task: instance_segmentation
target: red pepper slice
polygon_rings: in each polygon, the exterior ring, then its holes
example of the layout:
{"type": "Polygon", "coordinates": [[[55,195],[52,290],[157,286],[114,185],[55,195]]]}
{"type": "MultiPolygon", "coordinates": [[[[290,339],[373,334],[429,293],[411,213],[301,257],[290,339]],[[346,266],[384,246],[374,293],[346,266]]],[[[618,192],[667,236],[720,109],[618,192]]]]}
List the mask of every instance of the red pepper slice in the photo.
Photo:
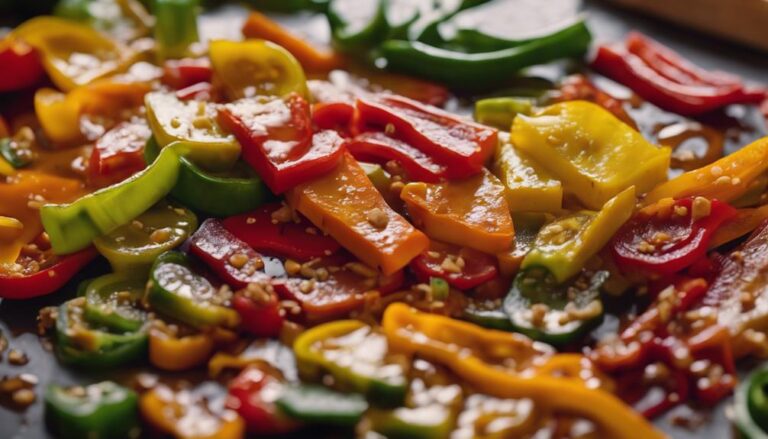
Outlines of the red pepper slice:
{"type": "Polygon", "coordinates": [[[356,104],[359,114],[359,131],[382,131],[416,148],[447,167],[447,173],[449,178],[463,178],[479,173],[496,146],[499,133],[495,129],[468,121],[446,112],[400,96],[382,95],[374,99],[358,99],[356,104]]]}
{"type": "Polygon", "coordinates": [[[418,256],[410,263],[410,267],[421,282],[429,282],[429,278],[434,277],[445,279],[452,287],[462,290],[466,290],[474,288],[498,277],[497,258],[470,248],[461,248],[445,245],[435,246],[434,242],[430,250],[418,256]],[[448,266],[456,265],[461,271],[449,271],[448,266]],[[459,256],[463,262],[457,262],[459,256]]]}
{"type": "Polygon", "coordinates": [[[199,82],[179,90],[176,93],[177,98],[182,101],[195,100],[201,100],[208,101],[212,100],[214,90],[212,84],[208,82],[199,82]]]}
{"type": "Polygon", "coordinates": [[[715,200],[703,202],[709,205],[709,214],[700,218],[694,218],[694,198],[684,198],[670,204],[669,200],[663,200],[639,212],[620,229],[612,240],[611,249],[618,266],[623,270],[632,269],[659,274],[670,274],[678,272],[705,256],[711,236],[722,224],[736,215],[737,211],[726,203],[715,200]]]}
{"type": "Polygon", "coordinates": [[[275,403],[275,395],[279,394],[284,384],[282,380],[257,365],[251,365],[245,369],[229,384],[228,395],[225,403],[226,407],[235,411],[244,419],[247,431],[252,434],[284,434],[297,429],[300,425],[281,414],[275,403]]]}
{"type": "Polygon", "coordinates": [[[7,38],[4,40],[0,41],[0,66],[2,66],[2,72],[0,72],[0,92],[7,92],[19,90],[31,87],[41,81],[45,73],[38,53],[34,48],[21,41],[7,38]]]}
{"type": "Polygon", "coordinates": [[[325,129],[334,130],[344,137],[351,137],[352,122],[355,115],[355,107],[351,103],[345,102],[321,102],[313,104],[312,111],[312,121],[316,129],[325,130],[325,129]]]}
{"type": "Polygon", "coordinates": [[[366,162],[377,163],[383,165],[392,160],[399,163],[410,180],[434,183],[440,182],[447,174],[446,167],[437,163],[420,150],[411,146],[405,142],[391,137],[384,133],[378,132],[368,132],[359,135],[349,141],[348,146],[349,151],[357,160],[366,162]]]}
{"type": "Polygon", "coordinates": [[[127,121],[119,124],[110,130],[97,140],[89,160],[88,171],[89,183],[99,187],[107,186],[121,181],[146,168],[143,153],[145,145],[152,133],[145,121],[127,121]]]}
{"type": "Polygon", "coordinates": [[[267,278],[263,270],[264,262],[261,256],[250,246],[239,239],[225,228],[218,219],[207,219],[190,238],[189,252],[200,258],[205,263],[227,284],[237,289],[244,288],[250,283],[263,281],[267,278]]]}
{"type": "Polygon", "coordinates": [[[273,192],[280,194],[301,183],[312,180],[334,169],[341,159],[344,151],[344,141],[336,132],[328,130],[317,132],[313,136],[308,102],[298,95],[293,94],[284,100],[279,98],[264,102],[251,99],[244,99],[221,108],[219,112],[220,123],[234,134],[242,146],[244,160],[254,168],[273,192]]]}
{"type": "Polygon", "coordinates": [[[595,58],[592,63],[592,67],[599,72],[627,86],[644,98],[662,108],[683,115],[693,116],[712,111],[731,104],[740,103],[759,103],[765,95],[765,91],[748,89],[739,84],[713,86],[704,84],[688,85],[679,83],[669,79],[658,72],[641,58],[622,47],[610,46],[601,46],[598,50],[595,58]]]}
{"type": "Polygon", "coordinates": [[[277,212],[289,208],[280,203],[272,203],[261,207],[255,211],[227,218],[222,221],[222,225],[238,239],[260,252],[281,256],[303,262],[331,255],[337,252],[340,248],[339,244],[332,238],[321,233],[305,218],[296,213],[294,218],[282,219],[273,221],[273,215],[278,216],[277,212]]]}
{"type": "Polygon", "coordinates": [[[161,79],[162,83],[176,90],[184,89],[198,83],[206,82],[211,83],[213,72],[210,61],[206,58],[195,59],[187,58],[188,59],[172,60],[166,61],[163,67],[163,75],[161,79]]]}
{"type": "Polygon", "coordinates": [[[254,292],[250,291],[250,287],[235,294],[232,303],[233,308],[237,311],[241,318],[241,328],[247,332],[257,337],[277,337],[280,333],[284,321],[278,299],[273,289],[265,285],[257,286],[254,292]]]}
{"type": "Polygon", "coordinates": [[[31,275],[23,276],[16,276],[4,274],[0,274],[0,298],[11,299],[28,299],[53,293],[61,288],[76,274],[89,263],[98,256],[98,252],[91,246],[79,252],[64,256],[56,256],[52,264],[31,275]]]}

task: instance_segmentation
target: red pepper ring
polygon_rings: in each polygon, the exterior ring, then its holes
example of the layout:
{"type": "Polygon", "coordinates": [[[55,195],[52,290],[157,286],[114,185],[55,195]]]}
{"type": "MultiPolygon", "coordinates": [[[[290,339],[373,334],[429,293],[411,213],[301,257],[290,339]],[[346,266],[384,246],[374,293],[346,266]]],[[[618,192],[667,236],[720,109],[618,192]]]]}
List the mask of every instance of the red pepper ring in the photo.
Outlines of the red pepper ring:
{"type": "Polygon", "coordinates": [[[738,211],[726,203],[716,200],[708,201],[704,199],[702,203],[709,204],[709,212],[705,217],[694,218],[694,212],[698,207],[693,204],[700,202],[691,198],[685,198],[669,203],[670,200],[663,200],[639,212],[625,224],[612,239],[611,250],[617,264],[624,272],[632,269],[659,274],[673,274],[691,265],[699,259],[705,256],[711,236],[722,224],[735,216],[738,211]]]}
{"type": "Polygon", "coordinates": [[[446,245],[446,248],[437,250],[434,248],[416,257],[409,265],[419,281],[428,283],[431,277],[443,278],[453,287],[462,290],[474,288],[495,278],[498,274],[497,259],[487,254],[468,248],[454,248],[446,245]],[[447,259],[454,263],[446,263],[447,259]],[[458,263],[459,257],[463,261],[458,263]]]}
{"type": "Polygon", "coordinates": [[[399,163],[410,181],[418,181],[430,183],[437,183],[444,179],[447,173],[447,168],[433,160],[430,156],[402,141],[391,137],[384,133],[377,132],[361,133],[348,142],[348,148],[351,154],[359,161],[375,163],[383,165],[392,160],[399,163]]]}
{"type": "Polygon", "coordinates": [[[11,299],[27,299],[53,293],[61,288],[85,266],[98,256],[96,249],[92,246],[75,253],[59,257],[56,263],[33,274],[26,276],[16,276],[0,275],[0,298],[11,299]]]}

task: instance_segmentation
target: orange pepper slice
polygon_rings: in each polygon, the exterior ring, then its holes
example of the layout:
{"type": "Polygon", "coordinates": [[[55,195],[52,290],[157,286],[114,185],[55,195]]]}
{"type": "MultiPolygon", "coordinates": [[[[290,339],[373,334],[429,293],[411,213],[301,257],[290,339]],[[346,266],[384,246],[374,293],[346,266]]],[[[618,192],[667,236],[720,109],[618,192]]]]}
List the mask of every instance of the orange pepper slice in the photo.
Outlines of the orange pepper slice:
{"type": "Polygon", "coordinates": [[[215,343],[211,335],[202,333],[178,338],[154,327],[149,333],[149,357],[151,364],[160,369],[170,371],[180,371],[190,369],[206,362],[213,351],[215,343]]]}

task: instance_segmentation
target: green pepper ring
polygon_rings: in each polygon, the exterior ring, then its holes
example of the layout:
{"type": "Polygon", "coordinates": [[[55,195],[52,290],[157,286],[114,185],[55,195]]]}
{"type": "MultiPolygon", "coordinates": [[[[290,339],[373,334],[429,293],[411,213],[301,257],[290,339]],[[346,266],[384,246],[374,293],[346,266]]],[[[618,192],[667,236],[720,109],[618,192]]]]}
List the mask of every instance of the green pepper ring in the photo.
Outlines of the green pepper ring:
{"type": "Polygon", "coordinates": [[[734,398],[734,422],[741,437],[749,439],[768,439],[768,434],[763,424],[768,420],[768,398],[766,394],[766,388],[768,385],[768,364],[752,372],[741,384],[736,391],[734,398]]]}

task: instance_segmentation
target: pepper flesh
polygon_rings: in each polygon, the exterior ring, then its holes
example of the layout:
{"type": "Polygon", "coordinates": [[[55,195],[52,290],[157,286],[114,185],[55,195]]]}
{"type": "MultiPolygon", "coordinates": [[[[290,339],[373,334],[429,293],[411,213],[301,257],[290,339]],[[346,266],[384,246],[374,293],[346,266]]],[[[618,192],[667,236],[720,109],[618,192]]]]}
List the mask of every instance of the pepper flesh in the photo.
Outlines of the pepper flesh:
{"type": "Polygon", "coordinates": [[[345,155],[337,168],[329,174],[314,181],[297,186],[287,194],[288,202],[323,231],[335,238],[341,245],[370,266],[380,268],[385,275],[391,275],[401,269],[420,253],[426,250],[429,244],[429,239],[388,206],[386,202],[370,181],[362,168],[351,156],[345,155]]]}
{"type": "Polygon", "coordinates": [[[43,79],[44,72],[38,52],[30,46],[23,42],[12,38],[0,39],[0,64],[6,68],[0,76],[0,92],[7,92],[19,90],[33,86],[43,79]]]}
{"type": "Polygon", "coordinates": [[[196,333],[182,336],[170,333],[163,329],[154,327],[149,329],[149,360],[152,365],[162,370],[173,371],[188,370],[205,363],[214,351],[215,343],[210,333],[196,333]]]}
{"type": "Polygon", "coordinates": [[[510,213],[504,194],[504,188],[499,180],[487,170],[483,169],[480,174],[464,180],[437,184],[417,183],[408,183],[401,192],[401,198],[405,203],[414,224],[422,228],[431,238],[493,254],[509,249],[514,240],[514,230],[510,213]]]}
{"type": "Polygon", "coordinates": [[[513,124],[511,139],[513,144],[553,174],[589,208],[598,210],[607,201],[630,186],[635,185],[638,193],[644,193],[666,179],[670,158],[670,149],[658,148],[649,143],[637,132],[598,105],[584,101],[571,101],[553,105],[540,111],[533,116],[517,116],[513,124]]]}

